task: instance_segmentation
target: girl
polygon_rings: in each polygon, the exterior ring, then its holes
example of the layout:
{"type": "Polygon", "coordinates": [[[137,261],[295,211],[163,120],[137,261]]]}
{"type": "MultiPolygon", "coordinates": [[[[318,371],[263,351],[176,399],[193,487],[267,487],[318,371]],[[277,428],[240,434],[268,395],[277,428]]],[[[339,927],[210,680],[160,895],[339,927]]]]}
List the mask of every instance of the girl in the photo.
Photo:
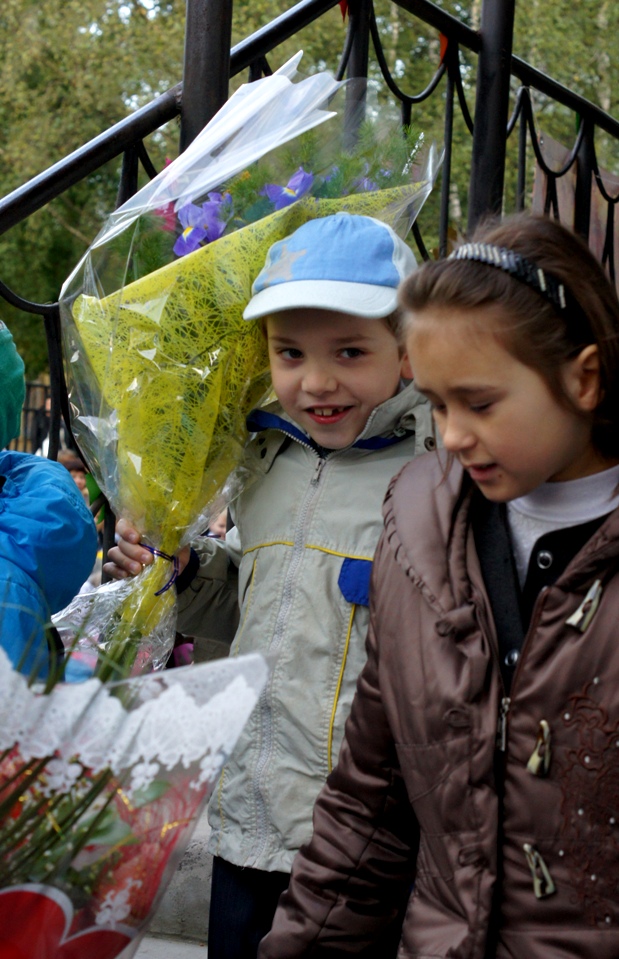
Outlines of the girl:
{"type": "Polygon", "coordinates": [[[408,315],[407,345],[418,388],[430,398],[445,451],[412,461],[392,483],[384,505],[385,529],[376,555],[367,664],[361,676],[338,763],[315,806],[313,838],[295,860],[291,884],[259,953],[261,959],[358,954],[392,915],[391,891],[398,882],[414,881],[398,956],[472,959],[615,959],[619,954],[619,656],[617,617],[619,606],[619,306],[614,289],[585,245],[556,222],[520,215],[488,229],[445,261],[428,264],[403,283],[400,299],[408,315]]]}

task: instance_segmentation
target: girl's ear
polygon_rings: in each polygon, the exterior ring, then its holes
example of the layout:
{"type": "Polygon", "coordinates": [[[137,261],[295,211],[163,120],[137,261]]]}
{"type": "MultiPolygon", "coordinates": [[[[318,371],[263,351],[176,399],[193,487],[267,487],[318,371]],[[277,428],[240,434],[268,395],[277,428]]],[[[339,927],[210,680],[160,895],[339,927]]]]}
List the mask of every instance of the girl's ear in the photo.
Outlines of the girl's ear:
{"type": "Polygon", "coordinates": [[[402,378],[410,380],[413,379],[413,373],[411,364],[407,353],[406,351],[402,353],[401,360],[401,368],[400,373],[402,378]]]}
{"type": "Polygon", "coordinates": [[[576,406],[583,412],[588,413],[593,412],[601,401],[599,352],[597,345],[591,344],[582,349],[580,353],[567,365],[565,384],[568,392],[576,406]]]}

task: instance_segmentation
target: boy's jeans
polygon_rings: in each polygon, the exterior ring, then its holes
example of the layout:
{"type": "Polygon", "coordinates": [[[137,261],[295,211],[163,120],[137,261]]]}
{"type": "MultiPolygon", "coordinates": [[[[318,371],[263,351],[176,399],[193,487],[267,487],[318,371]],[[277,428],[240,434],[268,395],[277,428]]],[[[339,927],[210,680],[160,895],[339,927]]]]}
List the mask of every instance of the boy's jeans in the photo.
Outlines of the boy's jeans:
{"type": "MultiPolygon", "coordinates": [[[[259,943],[270,929],[280,895],[288,886],[290,874],[279,872],[270,872],[235,866],[216,856],[213,865],[208,943],[208,959],[256,959],[259,943]]],[[[358,953],[359,959],[395,959],[399,942],[403,912],[398,921],[384,931],[380,941],[358,953]]]]}
{"type": "Polygon", "coordinates": [[[280,895],[289,886],[289,873],[263,871],[235,866],[216,856],[213,863],[208,942],[208,959],[255,959],[260,941],[270,929],[280,895]]]}

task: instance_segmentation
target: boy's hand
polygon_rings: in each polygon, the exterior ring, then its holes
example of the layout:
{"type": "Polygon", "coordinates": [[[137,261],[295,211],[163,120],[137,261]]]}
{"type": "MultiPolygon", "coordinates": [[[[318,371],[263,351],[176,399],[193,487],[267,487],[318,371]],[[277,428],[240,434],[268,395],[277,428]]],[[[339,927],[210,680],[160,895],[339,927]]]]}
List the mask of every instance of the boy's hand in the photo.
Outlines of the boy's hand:
{"type": "MultiPolygon", "coordinates": [[[[105,572],[114,579],[120,580],[135,575],[140,572],[143,566],[152,564],[155,558],[152,553],[146,550],[140,545],[141,539],[140,533],[126,520],[121,518],[116,525],[117,545],[108,551],[108,561],[103,567],[105,572]]],[[[189,559],[191,549],[187,546],[178,552],[179,564],[179,572],[183,571],[189,559]]]]}

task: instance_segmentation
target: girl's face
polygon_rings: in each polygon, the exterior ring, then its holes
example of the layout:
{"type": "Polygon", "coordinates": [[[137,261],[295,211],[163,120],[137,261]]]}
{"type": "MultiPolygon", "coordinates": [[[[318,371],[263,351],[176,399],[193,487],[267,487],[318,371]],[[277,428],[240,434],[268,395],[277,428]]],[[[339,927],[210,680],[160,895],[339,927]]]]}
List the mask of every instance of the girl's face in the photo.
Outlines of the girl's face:
{"type": "Polygon", "coordinates": [[[526,494],[544,482],[571,480],[600,471],[611,465],[597,453],[591,442],[591,414],[598,402],[599,386],[597,350],[594,346],[587,347],[562,370],[563,384],[576,409],[569,409],[557,400],[540,374],[511,355],[493,333],[493,312],[490,307],[476,313],[476,318],[485,320],[481,329],[467,311],[430,307],[412,315],[406,342],[416,387],[430,399],[436,424],[446,449],[455,455],[488,499],[503,503],[526,494]]]}

